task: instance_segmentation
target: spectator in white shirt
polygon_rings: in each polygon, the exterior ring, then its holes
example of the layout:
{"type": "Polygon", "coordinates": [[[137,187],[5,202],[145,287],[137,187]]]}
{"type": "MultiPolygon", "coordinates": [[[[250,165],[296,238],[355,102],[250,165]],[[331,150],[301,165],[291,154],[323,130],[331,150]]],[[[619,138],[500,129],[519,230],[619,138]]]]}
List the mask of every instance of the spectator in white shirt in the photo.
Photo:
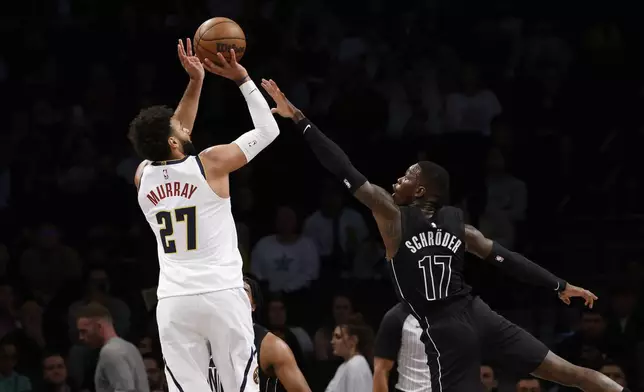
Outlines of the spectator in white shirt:
{"type": "Polygon", "coordinates": [[[321,196],[321,207],[305,220],[303,228],[303,234],[312,239],[322,260],[322,268],[331,275],[336,275],[337,272],[342,271],[347,275],[352,269],[351,263],[359,245],[366,239],[369,233],[363,218],[357,211],[344,206],[344,193],[334,184],[328,184],[321,196]]]}
{"type": "Polygon", "coordinates": [[[344,361],[338,368],[334,376],[326,388],[326,392],[372,392],[373,384],[372,373],[370,368],[369,361],[372,358],[373,332],[370,327],[365,324],[360,315],[356,315],[349,320],[347,324],[339,325],[335,328],[331,342],[334,355],[341,357],[344,361]]]}
{"type": "Polygon", "coordinates": [[[255,246],[251,254],[251,272],[260,280],[268,282],[270,292],[293,292],[308,287],[310,283],[318,278],[319,268],[319,259],[317,250],[312,240],[299,234],[297,228],[297,215],[292,208],[284,206],[277,209],[275,225],[276,234],[262,237],[255,246]]]}
{"type": "Polygon", "coordinates": [[[466,132],[479,134],[485,136],[489,136],[491,132],[490,126],[493,119],[502,112],[502,108],[495,93],[488,89],[483,88],[480,82],[477,68],[471,65],[463,67],[462,74],[462,87],[461,91],[449,94],[446,99],[446,120],[449,132],[466,132]]]}

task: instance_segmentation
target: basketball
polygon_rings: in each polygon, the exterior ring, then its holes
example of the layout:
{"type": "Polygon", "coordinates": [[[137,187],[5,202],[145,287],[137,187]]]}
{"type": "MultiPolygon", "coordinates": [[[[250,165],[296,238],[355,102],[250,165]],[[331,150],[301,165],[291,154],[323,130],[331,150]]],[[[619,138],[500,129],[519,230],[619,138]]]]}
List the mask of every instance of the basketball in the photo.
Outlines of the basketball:
{"type": "Polygon", "coordinates": [[[246,40],[244,32],[236,22],[230,19],[223,17],[215,17],[204,22],[197,30],[194,37],[194,47],[195,53],[202,62],[206,57],[218,65],[219,62],[217,56],[218,52],[222,54],[226,60],[230,60],[230,48],[235,51],[237,61],[240,61],[244,54],[246,49],[246,40]]]}

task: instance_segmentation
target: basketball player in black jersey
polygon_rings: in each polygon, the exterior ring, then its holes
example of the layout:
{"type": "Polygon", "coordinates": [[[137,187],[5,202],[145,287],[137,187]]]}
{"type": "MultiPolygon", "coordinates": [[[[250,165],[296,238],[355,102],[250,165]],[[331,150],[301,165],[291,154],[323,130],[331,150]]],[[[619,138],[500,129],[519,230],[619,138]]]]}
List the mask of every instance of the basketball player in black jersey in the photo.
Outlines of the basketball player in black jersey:
{"type": "Polygon", "coordinates": [[[587,306],[592,306],[596,296],[588,291],[565,282],[521,255],[510,251],[483,236],[477,229],[464,223],[462,210],[446,205],[449,192],[449,175],[442,167],[426,160],[412,165],[393,187],[393,194],[371,183],[353,167],[347,155],[286,99],[272,79],[263,86],[278,106],[271,111],[293,120],[321,164],[346,185],[356,198],[371,209],[386,248],[386,256],[399,299],[408,304],[424,330],[421,338],[425,344],[431,374],[432,392],[464,392],[481,391],[480,374],[480,352],[484,350],[497,354],[496,362],[501,367],[520,373],[531,373],[540,378],[594,392],[604,391],[619,392],[624,388],[598,372],[573,365],[551,352],[537,339],[491,310],[481,299],[470,296],[470,288],[463,280],[464,255],[467,251],[489,261],[518,278],[554,291],[567,305],[572,297],[582,297],[587,306]]]}
{"type": "MultiPolygon", "coordinates": [[[[254,323],[255,342],[259,367],[254,370],[253,376],[260,386],[260,392],[312,392],[298,366],[293,353],[287,344],[281,339],[259,324],[254,323]]],[[[244,288],[249,297],[253,311],[261,307],[262,299],[260,288],[256,281],[248,277],[244,277],[244,288]]],[[[212,361],[210,367],[209,383],[212,391],[217,392],[223,391],[212,361]]]]}

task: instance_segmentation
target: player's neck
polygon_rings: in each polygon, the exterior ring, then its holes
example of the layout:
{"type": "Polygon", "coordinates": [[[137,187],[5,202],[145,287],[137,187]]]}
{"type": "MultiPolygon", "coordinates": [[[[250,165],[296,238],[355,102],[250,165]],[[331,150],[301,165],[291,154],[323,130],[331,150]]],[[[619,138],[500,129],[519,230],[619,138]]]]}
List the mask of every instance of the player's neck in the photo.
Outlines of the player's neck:
{"type": "Polygon", "coordinates": [[[434,215],[436,211],[436,202],[433,200],[424,200],[420,199],[413,202],[412,205],[420,209],[421,209],[426,216],[430,217],[434,215]]]}

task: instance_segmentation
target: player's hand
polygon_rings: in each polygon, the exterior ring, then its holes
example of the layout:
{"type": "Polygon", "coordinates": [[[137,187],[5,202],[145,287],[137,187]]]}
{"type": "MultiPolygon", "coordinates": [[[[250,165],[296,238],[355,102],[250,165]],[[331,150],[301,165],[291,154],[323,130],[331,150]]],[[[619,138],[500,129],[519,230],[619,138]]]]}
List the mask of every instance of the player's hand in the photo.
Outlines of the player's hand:
{"type": "Polygon", "coordinates": [[[571,302],[570,298],[578,297],[583,298],[585,302],[584,305],[590,308],[593,308],[594,301],[599,298],[594,294],[588,290],[567,283],[564,290],[558,294],[559,298],[565,303],[569,305],[571,302]]]}
{"type": "Polygon", "coordinates": [[[205,74],[204,67],[198,57],[193,55],[193,51],[192,44],[190,38],[187,38],[186,43],[186,48],[184,45],[183,40],[180,39],[177,46],[178,55],[182,66],[189,76],[191,80],[203,81],[205,74]],[[187,46],[187,52],[185,51],[187,46]]]}
{"type": "Polygon", "coordinates": [[[272,98],[276,102],[276,107],[271,109],[271,113],[276,113],[285,118],[293,118],[298,111],[298,110],[285,96],[281,91],[277,85],[272,79],[268,80],[263,79],[261,84],[264,89],[272,98]]]}
{"type": "Polygon", "coordinates": [[[204,66],[206,70],[210,72],[234,81],[238,83],[247,79],[248,77],[248,73],[244,67],[237,62],[236,55],[232,48],[230,51],[230,59],[228,62],[221,53],[217,52],[218,64],[216,64],[208,58],[204,59],[204,66]]]}

